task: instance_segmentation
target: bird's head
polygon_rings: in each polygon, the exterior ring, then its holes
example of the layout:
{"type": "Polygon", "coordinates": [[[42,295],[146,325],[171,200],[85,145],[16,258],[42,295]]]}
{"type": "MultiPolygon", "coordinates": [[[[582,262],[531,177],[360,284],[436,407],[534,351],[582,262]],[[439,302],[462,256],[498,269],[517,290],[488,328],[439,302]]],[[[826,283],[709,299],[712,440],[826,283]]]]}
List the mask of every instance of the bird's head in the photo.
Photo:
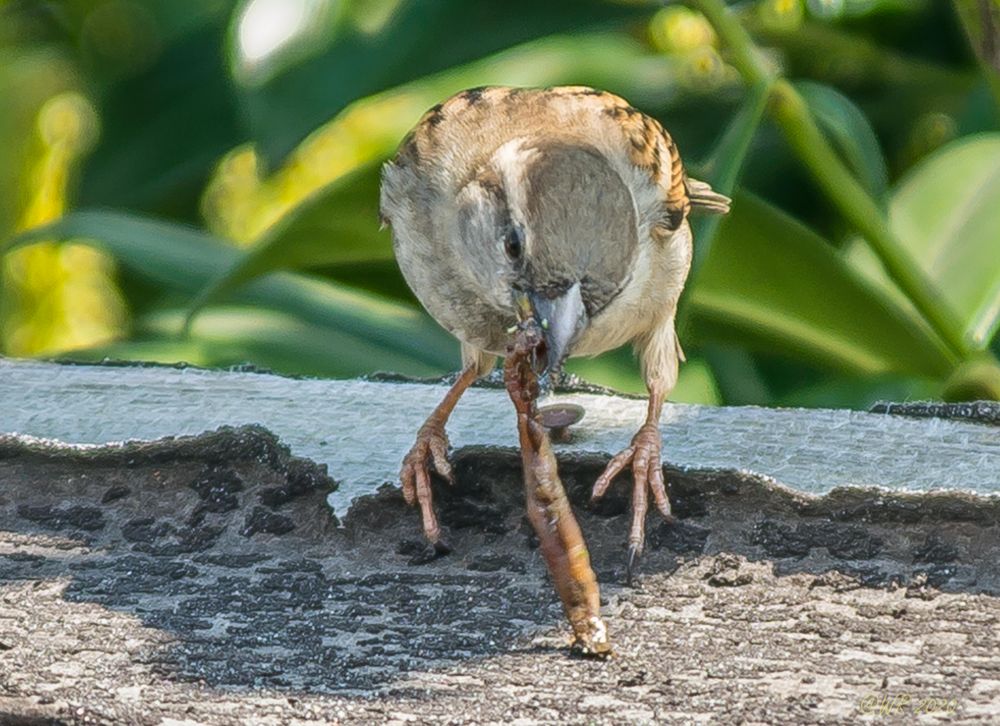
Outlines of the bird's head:
{"type": "Polygon", "coordinates": [[[459,231],[470,254],[488,259],[488,263],[474,265],[485,276],[481,282],[492,291],[494,300],[519,314],[534,316],[544,333],[547,369],[556,374],[593,318],[617,296],[627,283],[638,247],[635,204],[627,186],[603,155],[592,147],[568,140],[533,141],[521,138],[507,143],[496,151],[461,192],[459,208],[459,231]]]}

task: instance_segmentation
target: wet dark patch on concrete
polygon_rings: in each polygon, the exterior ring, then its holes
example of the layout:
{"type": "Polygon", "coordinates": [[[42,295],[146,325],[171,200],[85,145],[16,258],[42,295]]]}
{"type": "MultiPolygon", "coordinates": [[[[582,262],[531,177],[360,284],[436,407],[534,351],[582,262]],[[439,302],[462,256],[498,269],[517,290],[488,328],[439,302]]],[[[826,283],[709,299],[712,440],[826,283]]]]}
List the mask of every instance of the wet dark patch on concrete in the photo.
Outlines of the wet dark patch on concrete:
{"type": "Polygon", "coordinates": [[[39,505],[21,505],[17,507],[17,514],[21,518],[53,530],[81,530],[91,532],[102,529],[105,524],[102,511],[95,507],[78,505],[66,507],[55,505],[41,504],[39,505]]]}
{"type": "MultiPolygon", "coordinates": [[[[841,488],[821,497],[807,496],[746,472],[680,470],[666,467],[675,524],[669,525],[654,514],[649,515],[645,571],[671,571],[681,557],[728,552],[772,560],[783,571],[821,571],[843,567],[861,572],[867,585],[887,586],[913,578],[921,563],[962,563],[950,578],[938,572],[940,587],[1000,593],[1000,573],[989,558],[1000,556],[1000,498],[981,497],[957,491],[925,494],[893,493],[878,489],[841,488]]],[[[462,557],[466,539],[496,548],[486,554],[507,553],[513,544],[532,550],[536,545],[524,520],[519,456],[515,450],[470,447],[454,453],[457,487],[434,479],[435,499],[447,543],[462,557]]],[[[560,474],[586,535],[597,571],[621,579],[631,483],[627,475],[616,483],[603,501],[589,507],[590,487],[606,462],[602,456],[572,454],[560,457],[560,474]]],[[[397,490],[386,486],[378,494],[358,500],[345,520],[346,530],[359,538],[364,531],[400,532],[393,551],[416,566],[434,562],[441,556],[414,536],[412,511],[405,507],[397,490]]]]}
{"type": "Polygon", "coordinates": [[[231,467],[215,465],[206,468],[190,485],[198,495],[202,503],[196,508],[188,520],[194,525],[203,519],[205,514],[210,512],[217,513],[229,512],[239,507],[239,499],[236,494],[244,490],[244,486],[239,476],[231,467]]]}
{"type": "Polygon", "coordinates": [[[863,527],[856,525],[846,525],[836,522],[806,523],[791,526],[772,520],[765,519],[755,524],[749,536],[750,543],[761,546],[770,557],[781,558],[787,557],[799,559],[808,555],[815,548],[825,548],[834,558],[847,560],[872,559],[880,553],[883,544],[880,538],[870,535],[863,527]]]}
{"type": "Polygon", "coordinates": [[[930,532],[924,542],[913,550],[913,561],[923,563],[935,563],[939,564],[955,562],[959,558],[959,551],[957,546],[945,540],[935,532],[930,532]]]}
{"type": "Polygon", "coordinates": [[[262,507],[255,507],[247,516],[241,533],[247,537],[260,533],[279,535],[287,534],[296,528],[294,521],[289,517],[269,511],[262,507]]]}
{"type": "Polygon", "coordinates": [[[705,549],[711,531],[707,528],[682,520],[671,523],[658,521],[647,534],[647,546],[653,549],[665,548],[677,554],[701,554],[705,549]]]}
{"type": "Polygon", "coordinates": [[[104,494],[101,499],[101,504],[108,504],[131,494],[131,490],[126,485],[116,485],[109,488],[104,494]]]}

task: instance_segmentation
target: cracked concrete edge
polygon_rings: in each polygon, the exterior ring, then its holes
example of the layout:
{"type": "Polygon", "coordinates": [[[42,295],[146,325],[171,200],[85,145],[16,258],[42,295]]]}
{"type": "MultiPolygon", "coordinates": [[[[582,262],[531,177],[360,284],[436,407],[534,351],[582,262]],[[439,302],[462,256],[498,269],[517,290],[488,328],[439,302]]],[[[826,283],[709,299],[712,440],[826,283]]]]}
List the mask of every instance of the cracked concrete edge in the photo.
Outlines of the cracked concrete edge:
{"type": "MultiPolygon", "coordinates": [[[[1000,522],[1000,494],[981,494],[959,490],[920,492],[895,491],[879,487],[840,487],[824,494],[810,494],[784,485],[777,479],[746,470],[721,468],[703,469],[666,465],[674,508],[685,512],[685,499],[696,494],[700,498],[741,496],[774,512],[848,522],[908,523],[921,522],[969,522],[988,526],[1000,522]]],[[[189,461],[254,460],[295,475],[307,475],[322,484],[315,487],[331,493],[339,487],[334,476],[329,475],[326,465],[293,455],[277,436],[261,425],[225,426],[196,435],[166,437],[150,441],[131,441],[102,444],[75,444],[18,434],[0,434],[0,461],[19,458],[79,461],[81,465],[94,464],[131,467],[145,464],[189,461]]],[[[520,464],[519,452],[511,448],[469,445],[454,452],[455,463],[476,460],[494,468],[515,470],[520,464]]],[[[560,452],[557,457],[561,468],[601,470],[608,457],[586,452],[560,452]]],[[[571,485],[566,488],[574,505],[583,507],[589,503],[589,488],[571,485]]],[[[357,499],[344,518],[349,520],[357,502],[379,497],[375,494],[357,499]]]]}
{"type": "Polygon", "coordinates": [[[302,457],[293,456],[288,446],[281,442],[276,435],[263,426],[251,424],[238,426],[224,426],[195,435],[170,436],[151,440],[135,440],[97,444],[80,444],[16,433],[0,433],[0,460],[21,457],[39,457],[48,459],[77,460],[83,463],[130,466],[142,463],[153,463],[171,461],[214,461],[235,456],[245,459],[249,458],[286,470],[290,467],[311,467],[317,476],[328,480],[328,491],[336,491],[337,483],[328,475],[327,466],[302,457]]]}
{"type": "Polygon", "coordinates": [[[917,418],[931,418],[957,420],[1000,426],[1000,402],[992,401],[980,401],[951,403],[928,401],[893,403],[880,401],[876,403],[869,409],[869,413],[880,413],[917,418]]]}

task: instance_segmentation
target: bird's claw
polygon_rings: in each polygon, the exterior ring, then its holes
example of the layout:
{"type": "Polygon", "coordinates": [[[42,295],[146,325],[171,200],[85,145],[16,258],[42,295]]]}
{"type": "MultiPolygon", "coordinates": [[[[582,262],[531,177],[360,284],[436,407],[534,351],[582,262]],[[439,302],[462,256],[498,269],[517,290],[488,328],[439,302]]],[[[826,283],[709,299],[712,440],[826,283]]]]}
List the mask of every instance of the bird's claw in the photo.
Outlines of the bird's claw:
{"type": "Polygon", "coordinates": [[[591,498],[592,504],[604,496],[615,477],[631,464],[633,479],[632,506],[632,517],[628,541],[628,557],[626,565],[626,583],[630,584],[644,548],[645,536],[645,520],[648,509],[648,494],[652,493],[654,504],[662,516],[669,522],[674,520],[666,492],[661,459],[661,439],[658,426],[654,423],[646,423],[634,436],[630,446],[613,457],[594,485],[591,498]]]}
{"type": "Polygon", "coordinates": [[[425,536],[439,554],[446,554],[450,549],[441,538],[441,532],[433,507],[433,497],[430,480],[431,467],[450,484],[454,482],[452,469],[448,459],[449,442],[443,427],[428,423],[419,430],[414,445],[404,458],[401,468],[400,477],[404,499],[409,506],[419,504],[425,536]]]}
{"type": "Polygon", "coordinates": [[[626,585],[630,587],[633,585],[633,572],[637,570],[637,566],[641,557],[641,547],[637,547],[629,545],[626,564],[626,585]]]}

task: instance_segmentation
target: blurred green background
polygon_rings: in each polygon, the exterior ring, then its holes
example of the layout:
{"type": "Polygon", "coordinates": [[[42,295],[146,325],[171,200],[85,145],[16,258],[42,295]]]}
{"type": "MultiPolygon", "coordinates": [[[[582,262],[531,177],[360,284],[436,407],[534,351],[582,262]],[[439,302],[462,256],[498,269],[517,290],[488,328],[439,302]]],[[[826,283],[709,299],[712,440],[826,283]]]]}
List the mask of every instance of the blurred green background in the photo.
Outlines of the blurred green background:
{"type": "MultiPolygon", "coordinates": [[[[458,345],[422,312],[396,270],[388,232],[377,228],[378,168],[425,109],[462,88],[491,84],[529,85],[586,84],[613,91],[663,121],[693,172],[734,197],[733,212],[723,220],[695,219],[696,262],[679,317],[688,360],[672,400],[708,403],[863,407],[880,398],[1000,398],[1000,0],[793,0],[654,2],[635,0],[242,0],[0,0],[0,240],[5,240],[0,291],[0,354],[95,361],[106,358],[228,366],[247,363],[285,373],[345,377],[383,370],[428,377],[458,368],[458,345]]],[[[587,379],[631,392],[643,390],[631,352],[624,350],[569,366],[587,379]]]]}

